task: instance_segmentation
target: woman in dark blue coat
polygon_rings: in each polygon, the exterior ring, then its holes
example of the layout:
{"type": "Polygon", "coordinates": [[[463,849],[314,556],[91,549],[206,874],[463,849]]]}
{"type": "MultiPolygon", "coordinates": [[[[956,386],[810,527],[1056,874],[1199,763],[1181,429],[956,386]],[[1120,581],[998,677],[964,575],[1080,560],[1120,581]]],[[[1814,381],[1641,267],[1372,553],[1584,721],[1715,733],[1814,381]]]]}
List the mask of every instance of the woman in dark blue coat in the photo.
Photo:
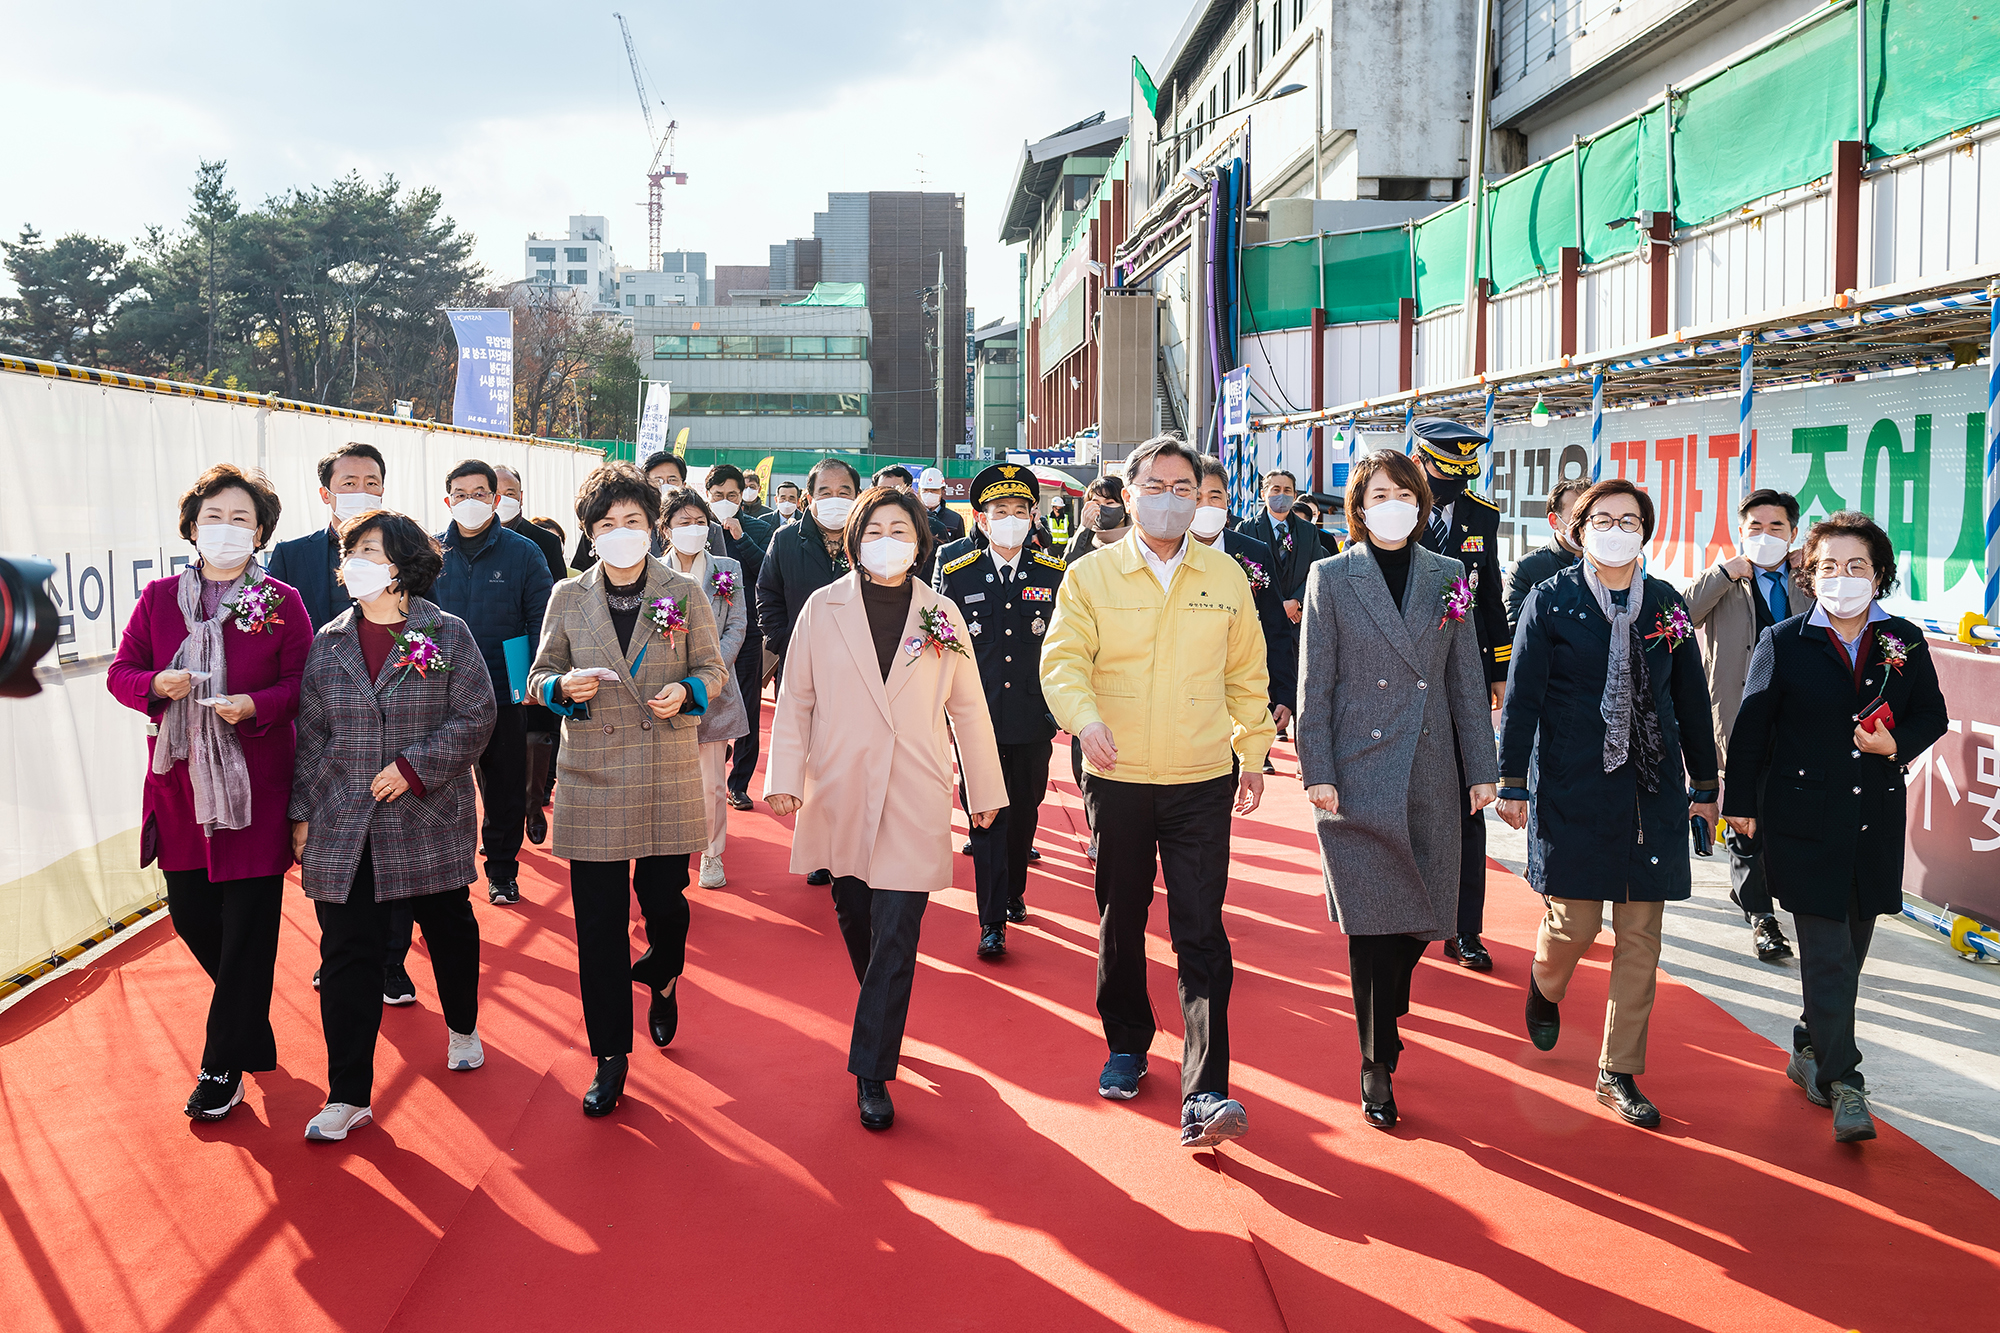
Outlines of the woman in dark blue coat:
{"type": "Polygon", "coordinates": [[[1904,768],[1947,731],[1947,708],[1921,628],[1885,613],[1875,601],[1897,582],[1893,547],[1880,527],[1860,513],[1843,512],[1814,525],[1806,541],[1802,567],[1814,581],[1817,603],[1811,611],[1764,630],[1750,660],[1742,706],[1730,736],[1726,809],[1733,826],[1763,839],[1765,875],[1775,898],[1795,916],[1804,1004],[1787,1073],[1815,1104],[1834,1109],[1833,1137],[1841,1143],[1875,1138],[1854,1034],[1858,981],[1877,917],[1901,912],[1906,806],[1904,768]],[[1885,705],[1890,714],[1871,726],[1861,722],[1885,705]]]}
{"type": "Polygon", "coordinates": [[[1640,556],[1654,529],[1651,498],[1623,478],[1593,483],[1572,509],[1570,538],[1586,552],[1584,560],[1536,586],[1522,605],[1502,717],[1500,815],[1514,828],[1530,827],[1532,884],[1548,903],[1531,972],[1526,1018],[1530,1038],[1544,1051],[1558,1040],[1560,1002],[1610,903],[1615,942],[1597,1096],[1631,1124],[1656,1128],[1660,1113],[1639,1090],[1660,951],[1664,903],[1690,897],[1689,814],[1717,819],[1717,764],[1703,663],[1682,599],[1668,583],[1643,575],[1640,556]],[[1531,809],[1528,778],[1531,762],[1537,778],[1531,809]]]}

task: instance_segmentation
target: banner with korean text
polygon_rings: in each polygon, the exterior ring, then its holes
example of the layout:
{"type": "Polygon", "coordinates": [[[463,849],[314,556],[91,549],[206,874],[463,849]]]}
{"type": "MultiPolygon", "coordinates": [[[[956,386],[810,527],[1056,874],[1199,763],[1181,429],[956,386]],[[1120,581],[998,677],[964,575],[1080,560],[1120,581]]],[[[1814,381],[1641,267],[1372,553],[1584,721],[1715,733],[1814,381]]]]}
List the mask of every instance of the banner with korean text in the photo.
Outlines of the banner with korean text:
{"type": "Polygon", "coordinates": [[[458,372],[453,402],[453,424],[457,427],[513,433],[513,311],[506,309],[447,310],[458,347],[458,372]]]}

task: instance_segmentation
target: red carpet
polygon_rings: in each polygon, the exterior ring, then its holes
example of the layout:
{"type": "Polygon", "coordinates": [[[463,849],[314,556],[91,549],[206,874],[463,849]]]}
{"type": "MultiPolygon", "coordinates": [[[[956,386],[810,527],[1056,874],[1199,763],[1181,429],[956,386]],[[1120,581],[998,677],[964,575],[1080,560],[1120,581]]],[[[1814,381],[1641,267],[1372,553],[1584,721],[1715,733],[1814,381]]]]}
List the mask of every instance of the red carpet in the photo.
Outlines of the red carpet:
{"type": "Polygon", "coordinates": [[[1237,962],[1231,1033],[1249,1138],[1195,1155],[1177,1147],[1178,1014],[1162,905],[1155,913],[1153,996],[1165,1027],[1139,1100],[1113,1105],[1094,1095],[1104,1047],[1092,1003],[1095,916],[1063,754],[1022,926],[1000,966],[975,961],[970,860],[929,911],[893,1131],[872,1136],[858,1126],[844,1061],[854,985],[825,895],[786,872],[787,832],[763,810],[733,815],[727,889],[696,891],[681,1033],[664,1056],[640,1038],[626,1100],[610,1120],[586,1121],[577,1102],[588,1080],[563,864],[530,848],[519,909],[477,908],[485,938],[484,1069],[451,1074],[422,946],[412,961],[421,1005],[384,1014],[373,1126],[334,1146],[301,1139],[324,1094],[324,1055],[311,976],[318,934],[303,896],[289,900],[275,1011],[283,1071],[253,1077],[244,1105],[222,1124],[196,1127],[179,1115],[198,1057],[206,978],[164,925],[0,1014],[0,1325],[10,1329],[460,1329],[560,1327],[802,1328],[852,1321],[879,1328],[1644,1330],[1979,1329],[2000,1257],[2000,1201],[1897,1132],[1845,1149],[1782,1074],[1782,1054],[1686,987],[1662,984],[1645,1086],[1668,1117],[1656,1135],[1617,1124],[1590,1094],[1609,948],[1598,945],[1570,994],[1563,1045],[1544,1056],[1521,1036],[1518,1014],[1539,902],[1512,876],[1492,871],[1492,978],[1426,960],[1397,1089],[1404,1125],[1388,1136],[1361,1122],[1344,942],[1326,920],[1306,802],[1289,778],[1238,832],[1229,915],[1237,962]]]}

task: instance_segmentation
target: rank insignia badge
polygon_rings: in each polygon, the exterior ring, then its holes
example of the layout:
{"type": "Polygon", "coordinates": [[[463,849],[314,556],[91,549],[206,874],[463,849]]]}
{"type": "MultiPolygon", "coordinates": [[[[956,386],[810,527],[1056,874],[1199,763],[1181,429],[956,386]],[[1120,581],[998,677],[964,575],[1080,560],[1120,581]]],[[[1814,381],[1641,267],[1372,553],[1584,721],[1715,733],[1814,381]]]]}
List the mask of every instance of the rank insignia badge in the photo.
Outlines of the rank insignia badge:
{"type": "Polygon", "coordinates": [[[1048,602],[1053,601],[1053,593],[1051,589],[1037,586],[1024,586],[1018,590],[1021,601],[1048,602]]]}

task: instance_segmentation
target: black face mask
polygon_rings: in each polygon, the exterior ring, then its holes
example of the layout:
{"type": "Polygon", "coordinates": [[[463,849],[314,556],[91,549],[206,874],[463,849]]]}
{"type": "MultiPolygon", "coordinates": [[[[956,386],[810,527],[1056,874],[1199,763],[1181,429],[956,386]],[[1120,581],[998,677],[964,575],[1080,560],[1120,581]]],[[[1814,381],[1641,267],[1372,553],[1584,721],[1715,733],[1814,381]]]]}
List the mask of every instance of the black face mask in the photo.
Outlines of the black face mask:
{"type": "Polygon", "coordinates": [[[1428,478],[1435,506],[1441,506],[1454,503],[1466,488],[1466,479],[1461,477],[1433,477],[1428,478]]]}
{"type": "Polygon", "coordinates": [[[1095,518],[1095,528],[1101,531],[1114,530],[1124,526],[1127,520],[1125,506],[1116,504],[1100,503],[1095,518]]]}

